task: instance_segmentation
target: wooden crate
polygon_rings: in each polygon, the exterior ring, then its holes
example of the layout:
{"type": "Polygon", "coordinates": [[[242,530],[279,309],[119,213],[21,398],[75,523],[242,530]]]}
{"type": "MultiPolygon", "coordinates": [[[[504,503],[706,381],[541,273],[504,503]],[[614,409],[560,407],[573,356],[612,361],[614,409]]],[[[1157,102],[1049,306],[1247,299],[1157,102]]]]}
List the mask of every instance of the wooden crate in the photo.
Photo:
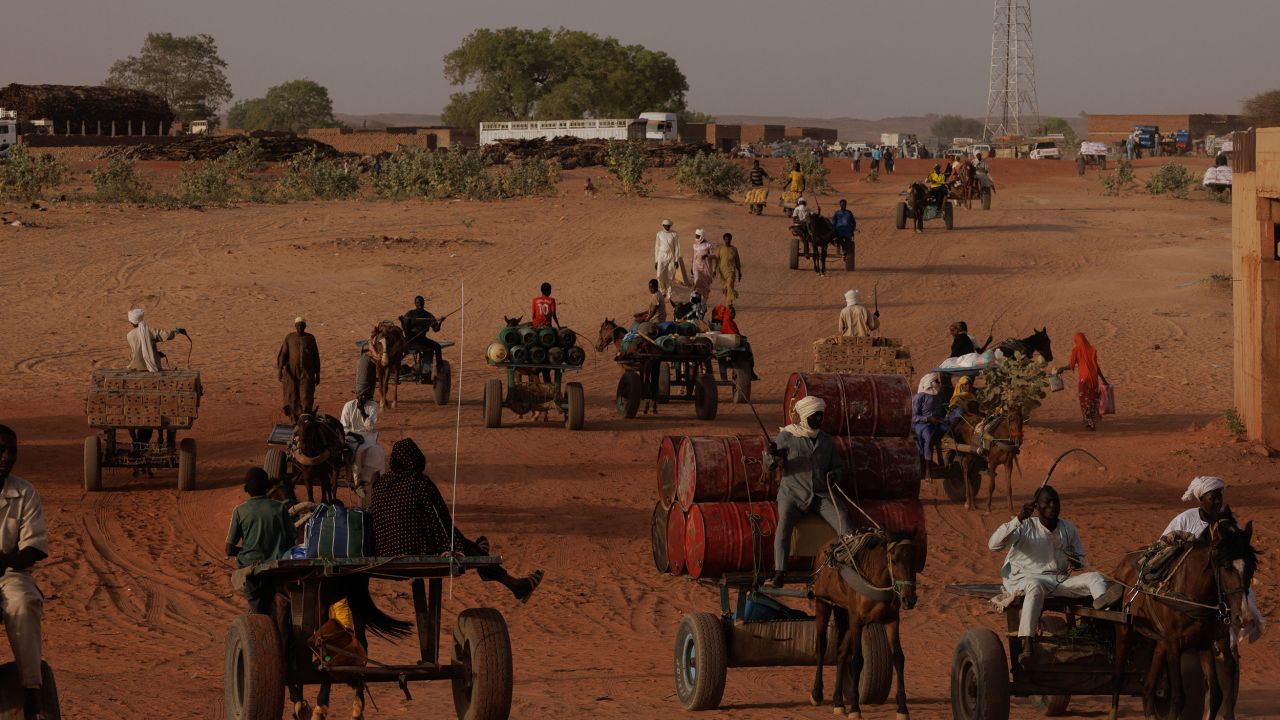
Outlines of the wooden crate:
{"type": "Polygon", "coordinates": [[[191,427],[197,416],[202,389],[199,371],[184,369],[152,372],[109,369],[93,370],[86,400],[86,412],[89,426],[105,428],[165,428],[182,429],[191,427]]]}
{"type": "Polygon", "coordinates": [[[838,335],[818,339],[813,343],[814,356],[813,371],[818,372],[899,374],[910,378],[914,372],[909,349],[903,346],[900,339],[877,337],[847,337],[838,335]]]}

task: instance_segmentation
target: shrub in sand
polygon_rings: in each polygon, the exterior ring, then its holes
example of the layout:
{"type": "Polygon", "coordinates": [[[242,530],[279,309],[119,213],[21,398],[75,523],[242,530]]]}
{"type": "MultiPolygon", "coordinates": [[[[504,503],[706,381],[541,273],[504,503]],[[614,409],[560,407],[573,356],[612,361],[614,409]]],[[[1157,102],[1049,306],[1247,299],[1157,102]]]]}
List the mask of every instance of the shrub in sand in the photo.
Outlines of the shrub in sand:
{"type": "Polygon", "coordinates": [[[8,199],[23,200],[37,199],[44,191],[60,184],[68,174],[66,165],[49,154],[34,157],[25,145],[17,145],[10,148],[8,157],[0,161],[0,197],[8,199]]]}
{"type": "Polygon", "coordinates": [[[130,159],[117,155],[110,158],[106,166],[90,171],[95,190],[94,197],[98,202],[115,203],[136,203],[145,202],[152,197],[152,186],[136,172],[135,163],[130,159]]]}
{"type": "Polygon", "coordinates": [[[374,183],[375,190],[379,196],[390,198],[408,198],[413,197],[442,198],[455,197],[471,199],[488,199],[494,196],[493,183],[487,172],[484,160],[479,152],[454,147],[441,153],[419,148],[403,148],[384,160],[374,183]]]}
{"type": "Polygon", "coordinates": [[[644,174],[649,164],[648,154],[644,141],[633,140],[624,142],[618,141],[611,141],[606,152],[606,160],[609,171],[620,181],[624,193],[644,196],[648,195],[650,190],[644,179],[644,174]]]}
{"type": "Polygon", "coordinates": [[[189,205],[212,204],[226,204],[234,198],[234,189],[232,183],[232,173],[222,158],[204,161],[188,160],[183,165],[179,183],[178,200],[189,205]]]}
{"type": "Polygon", "coordinates": [[[828,180],[828,170],[823,163],[821,157],[814,152],[806,150],[798,153],[795,158],[805,176],[806,193],[822,192],[829,191],[833,189],[828,180]]]}
{"type": "Polygon", "coordinates": [[[1145,187],[1149,194],[1154,195],[1168,194],[1178,198],[1186,198],[1189,190],[1198,179],[1196,174],[1188,170],[1185,166],[1172,162],[1167,162],[1160,167],[1147,182],[1145,187]]]}
{"type": "Polygon", "coordinates": [[[556,194],[556,187],[560,174],[560,165],[555,161],[530,159],[514,164],[508,171],[496,173],[493,177],[498,196],[506,198],[551,195],[556,194]]]}
{"type": "Polygon", "coordinates": [[[313,149],[309,152],[296,154],[287,163],[286,173],[277,184],[282,194],[290,198],[303,199],[339,199],[349,197],[359,192],[360,185],[358,173],[343,162],[321,157],[313,149]]]}
{"type": "Polygon", "coordinates": [[[1112,173],[1100,176],[1104,187],[1104,195],[1111,196],[1117,196],[1136,185],[1132,163],[1126,158],[1121,158],[1118,162],[1115,169],[1112,173]]]}
{"type": "Polygon", "coordinates": [[[743,168],[729,159],[719,155],[702,153],[679,159],[672,176],[680,184],[698,194],[709,197],[726,198],[747,184],[747,174],[743,168]]]}

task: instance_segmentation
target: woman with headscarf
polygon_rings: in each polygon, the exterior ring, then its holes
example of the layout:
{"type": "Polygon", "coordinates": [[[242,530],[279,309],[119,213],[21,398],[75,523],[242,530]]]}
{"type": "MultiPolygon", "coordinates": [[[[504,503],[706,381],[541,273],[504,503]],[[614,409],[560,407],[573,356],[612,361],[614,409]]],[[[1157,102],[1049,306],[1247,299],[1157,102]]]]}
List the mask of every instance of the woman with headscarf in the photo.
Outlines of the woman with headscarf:
{"type": "Polygon", "coordinates": [[[1100,383],[1105,384],[1106,380],[1098,364],[1096,349],[1091,345],[1083,333],[1076,332],[1074,339],[1074,345],[1070,355],[1068,365],[1061,368],[1060,372],[1076,370],[1078,378],[1077,384],[1079,401],[1085,427],[1089,430],[1095,430],[1100,417],[1099,407],[1100,383]]]}
{"type": "Polygon", "coordinates": [[[824,418],[825,403],[820,397],[806,396],[795,403],[792,410],[794,422],[782,428],[762,461],[767,470],[781,465],[782,476],[777,494],[778,522],[774,537],[774,576],[771,583],[774,588],[783,586],[792,528],[806,514],[818,514],[839,534],[849,533],[852,528],[847,512],[831,491],[842,481],[844,463],[836,444],[829,434],[821,430],[824,418]]]}
{"type": "MultiPolygon", "coordinates": [[[[448,507],[435,483],[425,473],[427,459],[412,439],[406,438],[393,444],[388,473],[375,484],[370,508],[373,520],[374,545],[379,556],[436,556],[452,552],[467,556],[483,557],[490,554],[488,540],[482,536],[473,541],[468,539],[453,524],[448,507]]],[[[478,569],[478,574],[483,580],[501,582],[520,602],[526,602],[543,578],[543,572],[537,569],[527,577],[516,578],[500,567],[478,569]]]]}
{"type": "Polygon", "coordinates": [[[693,292],[703,298],[710,298],[712,280],[714,273],[713,263],[714,253],[714,247],[707,239],[703,230],[699,227],[695,232],[695,241],[693,245],[693,259],[692,263],[693,283],[693,292]]]}
{"type": "Polygon", "coordinates": [[[934,453],[945,430],[943,422],[946,414],[946,404],[941,394],[941,379],[938,373],[928,373],[922,377],[918,385],[918,391],[913,398],[912,427],[915,434],[918,450],[927,466],[934,461],[934,453]]]}
{"type": "Polygon", "coordinates": [[[961,375],[957,381],[954,387],[952,395],[948,403],[948,409],[953,412],[958,410],[962,413],[966,413],[970,411],[972,404],[977,402],[976,397],[972,390],[972,381],[970,377],[966,375],[961,375]]]}

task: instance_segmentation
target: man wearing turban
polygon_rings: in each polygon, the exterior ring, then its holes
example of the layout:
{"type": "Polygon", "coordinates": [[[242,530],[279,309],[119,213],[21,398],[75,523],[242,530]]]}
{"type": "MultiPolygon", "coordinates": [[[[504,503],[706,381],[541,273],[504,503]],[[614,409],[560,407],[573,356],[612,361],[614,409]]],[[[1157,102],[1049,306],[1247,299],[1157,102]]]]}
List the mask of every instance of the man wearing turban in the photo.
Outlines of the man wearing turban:
{"type": "Polygon", "coordinates": [[[766,468],[782,467],[782,476],[777,495],[778,522],[774,538],[774,576],[771,583],[774,588],[783,586],[792,528],[806,514],[817,513],[838,533],[847,533],[852,529],[848,514],[833,495],[834,489],[842,481],[843,461],[832,436],[821,430],[826,403],[819,397],[807,396],[795,402],[792,412],[796,421],[782,429],[770,446],[770,452],[762,459],[766,468]]]}
{"type": "Polygon", "coordinates": [[[315,389],[320,381],[320,359],[315,337],[306,331],[305,318],[296,317],[294,321],[295,332],[286,336],[278,352],[277,363],[278,376],[283,388],[283,412],[296,423],[299,417],[313,410],[315,389]]]}
{"type": "Polygon", "coordinates": [[[126,336],[130,351],[130,361],[128,370],[154,372],[160,371],[159,358],[163,356],[156,349],[156,342],[172,340],[177,334],[185,334],[184,328],[176,328],[172,330],[154,330],[144,321],[144,311],[138,307],[128,311],[128,320],[133,327],[126,336]]]}

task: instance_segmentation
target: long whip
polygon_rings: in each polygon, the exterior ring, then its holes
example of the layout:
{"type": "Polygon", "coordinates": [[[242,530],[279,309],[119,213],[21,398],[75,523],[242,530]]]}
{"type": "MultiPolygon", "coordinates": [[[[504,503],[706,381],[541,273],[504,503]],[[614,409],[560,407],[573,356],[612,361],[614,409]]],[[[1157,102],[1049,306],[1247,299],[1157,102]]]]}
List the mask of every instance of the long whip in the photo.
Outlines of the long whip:
{"type": "Polygon", "coordinates": [[[1103,470],[1107,469],[1106,465],[1094,455],[1090,452],[1081,448],[1071,448],[1062,453],[1053,463],[1046,474],[1045,478],[1040,488],[1044,488],[1047,484],[1060,461],[1073,452],[1080,452],[1086,454],[1096,462],[1103,470]]]}

